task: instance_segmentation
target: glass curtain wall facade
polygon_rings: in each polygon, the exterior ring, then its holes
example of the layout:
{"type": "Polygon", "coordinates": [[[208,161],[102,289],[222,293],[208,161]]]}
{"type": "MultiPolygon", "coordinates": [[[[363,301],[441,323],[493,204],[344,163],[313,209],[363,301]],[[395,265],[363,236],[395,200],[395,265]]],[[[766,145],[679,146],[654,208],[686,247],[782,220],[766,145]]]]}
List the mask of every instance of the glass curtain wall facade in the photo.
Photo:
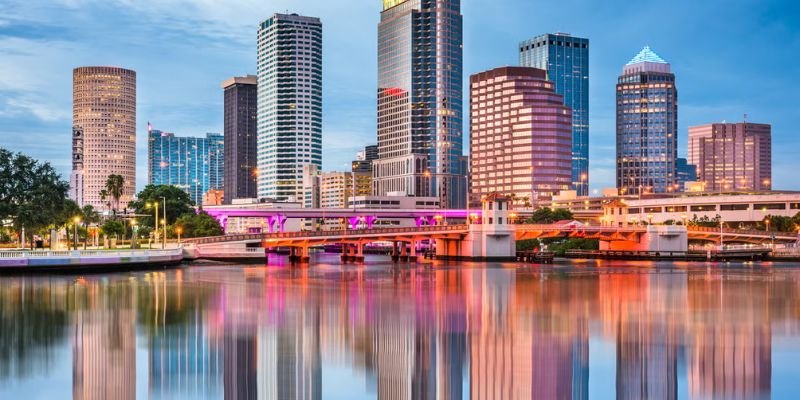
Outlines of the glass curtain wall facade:
{"type": "Polygon", "coordinates": [[[259,24],[258,36],[257,79],[258,83],[257,142],[257,197],[279,200],[300,199],[303,193],[303,165],[310,164],[322,167],[322,22],[317,18],[292,15],[276,14],[259,24]]]}
{"type": "Polygon", "coordinates": [[[676,191],[678,187],[676,166],[678,135],[678,94],[675,82],[675,76],[671,71],[670,65],[649,48],[645,48],[625,66],[616,86],[616,170],[617,188],[621,195],[634,195],[646,193],[664,193],[676,191]]]}
{"type": "Polygon", "coordinates": [[[233,77],[223,82],[222,87],[224,91],[224,129],[225,153],[224,192],[224,204],[231,204],[234,199],[257,198],[256,184],[257,168],[256,136],[257,100],[257,80],[255,76],[250,75],[243,77],[233,77]]]}
{"type": "Polygon", "coordinates": [[[215,189],[221,190],[224,186],[224,135],[209,133],[204,137],[177,137],[173,134],[149,128],[148,135],[148,183],[155,185],[172,185],[180,188],[187,192],[196,205],[202,204],[204,194],[210,190],[215,189]]]}
{"type": "Polygon", "coordinates": [[[465,205],[466,183],[460,161],[463,151],[462,127],[463,109],[463,51],[463,24],[459,0],[384,0],[378,31],[378,159],[373,164],[373,192],[378,195],[399,192],[411,196],[431,196],[441,198],[444,208],[459,208],[465,205]]]}
{"type": "Polygon", "coordinates": [[[547,70],[547,79],[555,84],[555,92],[563,96],[565,105],[572,109],[572,163],[571,186],[581,196],[588,196],[589,190],[589,40],[585,38],[574,37],[564,33],[540,35],[520,43],[519,47],[520,55],[520,65],[547,70]]]}

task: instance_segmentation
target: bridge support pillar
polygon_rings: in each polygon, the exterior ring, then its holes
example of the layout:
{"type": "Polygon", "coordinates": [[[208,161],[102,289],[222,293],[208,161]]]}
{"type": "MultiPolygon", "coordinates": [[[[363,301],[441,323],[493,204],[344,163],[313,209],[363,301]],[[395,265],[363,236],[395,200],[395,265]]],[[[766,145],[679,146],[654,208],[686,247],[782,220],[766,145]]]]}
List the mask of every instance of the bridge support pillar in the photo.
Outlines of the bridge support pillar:
{"type": "Polygon", "coordinates": [[[353,256],[353,260],[354,262],[363,263],[365,259],[364,254],[364,248],[365,244],[361,242],[355,244],[355,255],[353,256]]]}
{"type": "Polygon", "coordinates": [[[398,243],[399,242],[392,242],[392,250],[391,257],[393,262],[398,262],[399,260],[398,243]]]}
{"type": "Polygon", "coordinates": [[[408,258],[409,263],[410,262],[416,262],[417,260],[417,251],[418,241],[416,240],[412,240],[410,244],[410,254],[408,258]]]}
{"type": "Polygon", "coordinates": [[[400,252],[400,256],[399,260],[403,262],[408,262],[409,260],[408,251],[406,242],[399,242],[400,247],[401,245],[400,252]]]}
{"type": "Polygon", "coordinates": [[[343,263],[345,263],[349,261],[349,244],[347,243],[342,243],[342,253],[340,258],[343,263]]]}
{"type": "Polygon", "coordinates": [[[310,251],[309,246],[299,247],[300,253],[297,258],[298,258],[298,262],[302,264],[308,264],[310,261],[310,251]]]}

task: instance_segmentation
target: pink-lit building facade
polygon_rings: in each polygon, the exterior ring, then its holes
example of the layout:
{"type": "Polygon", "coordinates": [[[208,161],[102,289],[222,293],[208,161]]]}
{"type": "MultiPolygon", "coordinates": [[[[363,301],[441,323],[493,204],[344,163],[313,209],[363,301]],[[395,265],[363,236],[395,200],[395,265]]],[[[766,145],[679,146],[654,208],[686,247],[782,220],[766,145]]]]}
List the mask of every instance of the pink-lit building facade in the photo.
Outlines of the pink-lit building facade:
{"type": "Polygon", "coordinates": [[[539,199],[548,199],[564,190],[568,190],[572,181],[572,117],[571,109],[564,105],[563,97],[555,92],[553,83],[547,80],[545,70],[525,67],[502,67],[472,75],[470,81],[471,105],[470,114],[471,124],[470,139],[471,161],[472,202],[480,201],[480,196],[494,192],[515,197],[520,204],[533,203],[539,199]]]}
{"type": "Polygon", "coordinates": [[[738,123],[715,123],[691,127],[689,129],[689,148],[688,153],[689,163],[697,166],[699,180],[705,183],[705,190],[710,191],[771,190],[772,182],[771,126],[767,124],[742,122],[738,123]]]}

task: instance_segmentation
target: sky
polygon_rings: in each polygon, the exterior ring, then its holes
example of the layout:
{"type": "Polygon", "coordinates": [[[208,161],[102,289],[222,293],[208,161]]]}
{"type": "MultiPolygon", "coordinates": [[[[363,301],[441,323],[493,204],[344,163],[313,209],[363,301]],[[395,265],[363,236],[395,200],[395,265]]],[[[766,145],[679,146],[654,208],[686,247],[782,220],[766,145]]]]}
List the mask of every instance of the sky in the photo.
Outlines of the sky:
{"type": "MultiPolygon", "coordinates": [[[[346,170],[359,149],[376,142],[377,27],[381,0],[0,0],[0,146],[50,162],[68,179],[71,155],[72,68],[80,66],[113,65],[137,70],[137,185],[140,190],[146,183],[147,120],[156,128],[183,136],[201,136],[208,132],[223,132],[223,93],[219,83],[233,75],[255,74],[257,24],[277,11],[320,17],[323,22],[323,169],[346,170]]],[[[743,120],[773,124],[773,178],[775,189],[800,189],[793,169],[798,167],[800,105],[795,94],[800,93],[800,2],[789,0],[674,0],[670,1],[524,0],[461,0],[464,23],[464,77],[495,67],[518,64],[518,42],[544,32],[566,32],[590,39],[590,186],[593,190],[614,186],[615,126],[615,83],[623,65],[647,45],[673,66],[679,92],[679,156],[685,156],[688,126],[706,123],[743,120]]]]}

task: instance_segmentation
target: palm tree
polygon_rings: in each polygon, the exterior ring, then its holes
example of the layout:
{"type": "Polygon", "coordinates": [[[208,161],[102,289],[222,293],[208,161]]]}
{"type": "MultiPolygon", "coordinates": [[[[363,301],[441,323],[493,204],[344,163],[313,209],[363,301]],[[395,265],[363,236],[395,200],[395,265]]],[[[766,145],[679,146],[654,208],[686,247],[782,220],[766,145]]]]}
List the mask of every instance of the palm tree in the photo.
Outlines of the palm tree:
{"type": "Polygon", "coordinates": [[[84,227],[86,231],[86,239],[84,242],[84,249],[86,249],[87,243],[89,238],[88,231],[88,227],[93,224],[98,224],[100,221],[100,215],[98,211],[94,209],[93,205],[85,205],[81,210],[81,215],[82,213],[84,227]]]}
{"type": "Polygon", "coordinates": [[[124,178],[119,175],[113,174],[108,176],[105,189],[114,201],[114,205],[113,210],[115,215],[119,207],[119,203],[120,199],[124,192],[124,178]]]}
{"type": "Polygon", "coordinates": [[[109,195],[107,190],[104,189],[99,192],[99,194],[101,202],[107,206],[109,209],[110,207],[110,203],[107,203],[106,200],[108,199],[109,195]]]}

